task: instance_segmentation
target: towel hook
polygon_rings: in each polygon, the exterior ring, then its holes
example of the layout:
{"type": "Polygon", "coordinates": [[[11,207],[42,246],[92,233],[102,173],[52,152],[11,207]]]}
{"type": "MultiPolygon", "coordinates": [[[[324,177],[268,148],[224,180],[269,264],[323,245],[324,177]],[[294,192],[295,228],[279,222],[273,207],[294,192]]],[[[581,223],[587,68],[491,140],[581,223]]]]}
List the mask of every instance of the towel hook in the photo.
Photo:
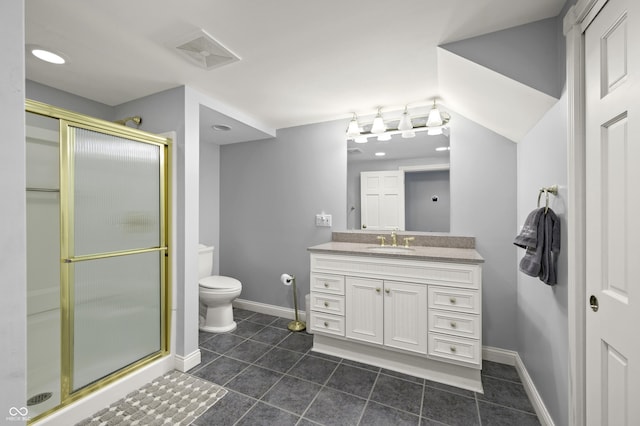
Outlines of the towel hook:
{"type": "Polygon", "coordinates": [[[549,193],[553,194],[553,195],[557,196],[558,192],[558,185],[554,185],[550,187],[545,187],[540,189],[539,192],[537,203],[537,207],[540,208],[540,199],[543,192],[544,192],[545,196],[545,209],[544,211],[545,215],[548,211],[549,207],[549,193]]]}

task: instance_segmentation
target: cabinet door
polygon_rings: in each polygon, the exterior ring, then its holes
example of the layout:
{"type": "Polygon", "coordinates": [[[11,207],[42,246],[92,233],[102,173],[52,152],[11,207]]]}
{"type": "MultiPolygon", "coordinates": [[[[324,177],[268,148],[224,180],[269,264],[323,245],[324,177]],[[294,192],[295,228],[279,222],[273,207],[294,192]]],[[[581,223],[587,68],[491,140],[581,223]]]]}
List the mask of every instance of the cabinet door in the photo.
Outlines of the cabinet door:
{"type": "Polygon", "coordinates": [[[346,282],[346,337],[367,342],[381,344],[383,343],[383,281],[381,280],[347,277],[346,282]]]}
{"type": "Polygon", "coordinates": [[[384,281],[384,342],[385,346],[426,354],[427,350],[427,289],[425,285],[401,282],[384,281]]]}

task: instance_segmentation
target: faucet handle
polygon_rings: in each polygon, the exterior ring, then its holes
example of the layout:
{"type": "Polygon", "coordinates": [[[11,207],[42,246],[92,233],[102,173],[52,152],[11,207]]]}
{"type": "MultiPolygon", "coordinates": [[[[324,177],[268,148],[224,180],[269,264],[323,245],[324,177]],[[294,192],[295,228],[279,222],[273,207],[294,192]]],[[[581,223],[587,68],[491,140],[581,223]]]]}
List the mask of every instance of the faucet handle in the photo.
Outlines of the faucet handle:
{"type": "Polygon", "coordinates": [[[415,240],[415,237],[404,237],[403,239],[405,243],[404,245],[405,247],[409,247],[409,242],[415,240]]]}
{"type": "Polygon", "coordinates": [[[385,246],[385,237],[383,236],[377,236],[376,238],[381,241],[380,244],[381,246],[385,246]]]}

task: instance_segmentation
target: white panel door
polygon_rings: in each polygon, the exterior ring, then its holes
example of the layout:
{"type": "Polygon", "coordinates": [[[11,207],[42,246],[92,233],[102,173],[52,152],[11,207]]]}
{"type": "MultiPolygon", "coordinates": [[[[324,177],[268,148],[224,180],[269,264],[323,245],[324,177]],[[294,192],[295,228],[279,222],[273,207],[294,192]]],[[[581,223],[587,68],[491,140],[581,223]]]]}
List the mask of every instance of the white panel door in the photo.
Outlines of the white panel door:
{"type": "Polygon", "coordinates": [[[587,425],[602,426],[640,425],[640,339],[637,334],[640,323],[640,276],[637,269],[640,258],[640,61],[640,3],[636,0],[609,0],[585,32],[586,146],[586,226],[587,230],[586,253],[587,300],[586,327],[586,371],[587,425]]]}
{"type": "Polygon", "coordinates": [[[361,225],[362,229],[374,230],[404,230],[405,226],[404,171],[375,171],[371,172],[361,172],[361,225]]]}
{"type": "Polygon", "coordinates": [[[382,294],[383,284],[382,280],[347,277],[346,282],[346,337],[371,343],[383,344],[383,298],[382,294]]]}
{"type": "Polygon", "coordinates": [[[423,354],[427,353],[427,285],[389,281],[384,281],[384,342],[385,346],[393,347],[423,354]]]}

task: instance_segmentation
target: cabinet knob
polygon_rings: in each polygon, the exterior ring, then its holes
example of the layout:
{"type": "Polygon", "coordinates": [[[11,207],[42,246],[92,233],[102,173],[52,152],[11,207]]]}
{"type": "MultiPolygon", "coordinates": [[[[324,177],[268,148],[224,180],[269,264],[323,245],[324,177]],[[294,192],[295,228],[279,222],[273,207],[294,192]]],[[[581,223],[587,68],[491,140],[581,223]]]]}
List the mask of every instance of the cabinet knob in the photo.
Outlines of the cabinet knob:
{"type": "Polygon", "coordinates": [[[451,304],[456,304],[456,300],[457,301],[455,297],[450,297],[450,299],[449,299],[451,304]]]}
{"type": "Polygon", "coordinates": [[[325,301],[324,304],[325,307],[329,307],[329,303],[325,301]]]}
{"type": "Polygon", "coordinates": [[[381,288],[376,288],[376,292],[379,293],[381,292],[381,288]]]}
{"type": "Polygon", "coordinates": [[[385,293],[389,294],[390,293],[390,289],[385,289],[385,293]]]}
{"type": "Polygon", "coordinates": [[[454,346],[450,346],[450,351],[453,353],[457,352],[456,351],[456,347],[454,346]]]}
{"type": "Polygon", "coordinates": [[[329,325],[329,324],[326,320],[324,323],[325,328],[326,327],[330,326],[329,325]]]}
{"type": "Polygon", "coordinates": [[[451,328],[455,328],[454,329],[457,327],[457,323],[454,321],[453,320],[450,324],[451,328]]]}
{"type": "Polygon", "coordinates": [[[327,288],[329,287],[329,284],[326,282],[324,282],[324,287],[327,288]]]}

